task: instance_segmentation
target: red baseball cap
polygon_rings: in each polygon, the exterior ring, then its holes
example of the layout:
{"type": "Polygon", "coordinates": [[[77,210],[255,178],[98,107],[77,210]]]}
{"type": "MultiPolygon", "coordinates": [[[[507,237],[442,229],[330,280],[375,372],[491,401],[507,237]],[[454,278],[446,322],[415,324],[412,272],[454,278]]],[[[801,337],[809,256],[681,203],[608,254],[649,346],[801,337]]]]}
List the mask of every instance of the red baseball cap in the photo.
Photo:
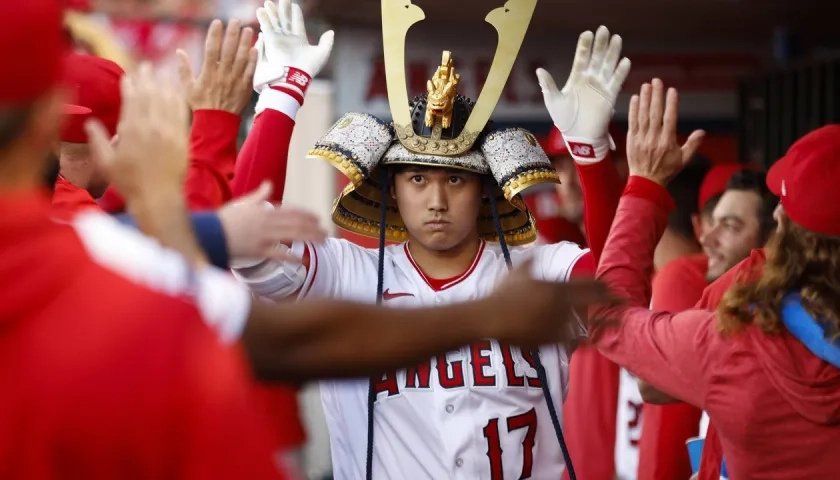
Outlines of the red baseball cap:
{"type": "Polygon", "coordinates": [[[728,183],[732,176],[743,170],[750,169],[756,169],[756,166],[730,162],[728,163],[722,163],[714,165],[706,174],[701,185],[698,197],[698,211],[702,211],[707,202],[716,196],[724,193],[728,183]]]}
{"type": "Polygon", "coordinates": [[[115,135],[119,120],[121,108],[121,100],[120,81],[125,72],[121,67],[114,62],[96,56],[73,53],[68,56],[66,78],[68,84],[74,91],[76,104],[92,109],[92,116],[100,120],[111,135],[115,135]]]}
{"type": "Polygon", "coordinates": [[[3,0],[0,4],[0,18],[6,18],[7,22],[0,31],[0,57],[8,69],[0,78],[0,105],[9,107],[25,105],[40,97],[58,84],[61,79],[63,67],[63,59],[69,46],[63,32],[62,19],[62,2],[58,0],[3,0]]]}
{"type": "Polygon", "coordinates": [[[64,118],[62,120],[62,128],[60,134],[60,139],[63,142],[80,143],[88,143],[88,136],[84,129],[85,122],[90,118],[92,113],[91,109],[77,105],[65,104],[63,107],[64,118]]]}
{"type": "Polygon", "coordinates": [[[772,166],[767,175],[767,187],[780,198],[780,202],[789,218],[802,227],[819,234],[831,236],[840,236],[840,187],[837,181],[840,176],[840,125],[832,124],[817,129],[802,137],[793,144],[785,155],[772,166]]]}

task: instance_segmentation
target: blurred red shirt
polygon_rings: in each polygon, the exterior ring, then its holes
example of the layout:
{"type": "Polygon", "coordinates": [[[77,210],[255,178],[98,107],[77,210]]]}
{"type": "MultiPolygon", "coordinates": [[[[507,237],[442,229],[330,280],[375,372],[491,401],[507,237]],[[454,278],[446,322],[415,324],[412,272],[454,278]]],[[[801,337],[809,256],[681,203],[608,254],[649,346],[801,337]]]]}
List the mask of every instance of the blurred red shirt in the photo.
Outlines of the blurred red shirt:
{"type": "Polygon", "coordinates": [[[0,478],[168,479],[284,478],[273,460],[271,438],[262,418],[255,412],[249,373],[238,347],[222,345],[205,321],[240,320],[248,309],[248,294],[219,271],[193,272],[182,258],[99,213],[83,212],[66,225],[52,222],[48,197],[35,193],[0,196],[0,384],[0,478]],[[205,299],[222,295],[227,301],[210,305],[205,299]]]}

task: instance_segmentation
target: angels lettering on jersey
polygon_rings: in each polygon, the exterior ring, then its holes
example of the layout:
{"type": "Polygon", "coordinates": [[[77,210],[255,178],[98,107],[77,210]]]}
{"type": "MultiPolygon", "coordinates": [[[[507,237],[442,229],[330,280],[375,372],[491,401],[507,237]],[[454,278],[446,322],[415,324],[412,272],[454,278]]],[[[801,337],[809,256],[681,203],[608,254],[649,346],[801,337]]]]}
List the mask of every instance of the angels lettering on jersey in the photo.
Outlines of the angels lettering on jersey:
{"type": "Polygon", "coordinates": [[[510,388],[534,389],[540,396],[542,384],[537,376],[535,359],[532,353],[510,345],[491,340],[485,340],[446,354],[439,355],[411,368],[387,373],[374,381],[377,402],[382,402],[409,391],[413,392],[432,391],[436,389],[455,390],[453,389],[510,388]]]}

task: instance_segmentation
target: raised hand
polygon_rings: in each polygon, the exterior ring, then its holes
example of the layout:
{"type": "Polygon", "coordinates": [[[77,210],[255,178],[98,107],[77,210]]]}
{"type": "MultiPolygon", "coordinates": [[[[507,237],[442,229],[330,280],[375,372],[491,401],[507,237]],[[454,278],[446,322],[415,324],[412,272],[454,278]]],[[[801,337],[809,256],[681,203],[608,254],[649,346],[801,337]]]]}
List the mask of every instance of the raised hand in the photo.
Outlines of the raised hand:
{"type": "Polygon", "coordinates": [[[334,34],[332,30],[325,32],[321,37],[317,45],[310,45],[306,32],[304,19],[301,7],[288,0],[279,0],[276,6],[272,1],[266,1],[264,7],[257,9],[257,18],[260,24],[261,31],[257,46],[259,52],[256,72],[254,80],[254,89],[260,93],[268,86],[280,86],[285,90],[289,90],[300,96],[301,103],[310,81],[322,70],[330,56],[334,40],[334,34]]]}
{"type": "Polygon", "coordinates": [[[179,71],[181,83],[185,93],[187,102],[193,111],[204,109],[226,111],[237,115],[241,114],[249,102],[252,94],[253,80],[257,62],[257,49],[252,47],[255,35],[251,28],[242,28],[239,20],[231,20],[225,31],[221,21],[217,19],[212,22],[206,36],[202,67],[197,77],[194,75],[188,55],[181,49],[176,52],[180,59],[179,71]]]}
{"type": "Polygon", "coordinates": [[[95,119],[88,121],[86,128],[93,155],[109,174],[112,183],[129,204],[138,199],[156,195],[172,194],[180,197],[188,161],[189,109],[176,86],[158,79],[149,64],[145,63],[134,73],[123,77],[121,81],[122,107],[117,132],[118,141],[113,142],[104,126],[95,119]]]}
{"type": "Polygon", "coordinates": [[[317,216],[303,210],[283,206],[275,208],[268,202],[272,189],[271,183],[266,181],[255,191],[221,208],[218,215],[225,232],[229,255],[237,268],[256,265],[267,259],[280,261],[289,259],[290,254],[288,248],[282,248],[283,243],[288,245],[295,241],[303,241],[321,243],[327,236],[326,231],[321,227],[317,216]]]}
{"type": "Polygon", "coordinates": [[[677,139],[678,105],[678,94],[675,88],[669,88],[666,95],[661,79],[653,79],[651,84],[646,83],[642,85],[640,94],[632,96],[628,116],[627,155],[630,175],[641,176],[664,186],[692,158],[701,144],[705,134],[703,130],[695,130],[681,147],[677,139]]]}
{"type": "Polygon", "coordinates": [[[566,344],[575,342],[583,335],[584,327],[575,310],[584,310],[589,305],[615,303],[619,300],[610,293],[605,284],[592,280],[577,280],[564,283],[534,280],[529,273],[533,267],[533,259],[528,259],[516,267],[497,287],[493,295],[498,301],[498,318],[488,319],[498,321],[494,338],[527,348],[532,348],[547,344],[556,343],[566,344]]]}
{"type": "Polygon", "coordinates": [[[537,69],[537,77],[543,93],[546,106],[555,125],[562,133],[572,156],[583,163],[597,161],[605,157],[611,146],[608,130],[618,95],[629,72],[631,63],[627,58],[620,59],[623,39],[617,35],[611,35],[606,27],[600,26],[595,34],[588,30],[580,35],[573,64],[566,85],[559,91],[552,76],[544,69],[537,69]]]}
{"type": "Polygon", "coordinates": [[[113,185],[124,197],[127,205],[142,232],[155,238],[162,244],[179,252],[196,266],[203,267],[208,263],[189,222],[182,190],[188,159],[189,110],[176,85],[158,80],[147,62],[133,74],[124,76],[121,81],[122,107],[117,132],[118,139],[114,145],[104,126],[96,120],[90,120],[86,126],[92,153],[109,174],[113,185]]]}

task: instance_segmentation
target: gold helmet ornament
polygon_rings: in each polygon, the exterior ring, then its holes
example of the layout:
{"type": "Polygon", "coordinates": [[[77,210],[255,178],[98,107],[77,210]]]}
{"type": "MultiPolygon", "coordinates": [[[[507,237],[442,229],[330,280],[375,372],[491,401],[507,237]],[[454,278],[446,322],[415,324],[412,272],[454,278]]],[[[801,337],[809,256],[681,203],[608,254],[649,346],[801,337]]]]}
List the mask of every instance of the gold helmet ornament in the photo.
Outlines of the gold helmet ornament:
{"type": "Polygon", "coordinates": [[[492,196],[484,199],[478,223],[479,234],[486,240],[498,242],[500,229],[508,245],[526,244],[535,241],[537,234],[534,220],[519,194],[529,187],[546,182],[560,183],[548,158],[532,134],[521,128],[494,130],[490,124],[490,118],[508,79],[536,6],[537,0],[511,0],[487,14],[486,21],[496,28],[498,35],[497,49],[485,83],[476,102],[458,94],[460,77],[454,55],[449,51],[443,51],[441,63],[427,83],[427,91],[410,101],[407,92],[405,69],[405,39],[410,26],[424,19],[423,11],[408,0],[382,0],[384,58],[389,102],[392,118],[391,124],[366,113],[349,113],[343,116],[309,152],[308,158],[325,159],[347,176],[351,181],[335,201],[332,218],[339,227],[367,236],[379,237],[382,228],[388,241],[406,241],[408,235],[395,201],[383,192],[381,169],[389,165],[409,164],[461,169],[487,176],[492,186],[492,196]],[[498,217],[499,229],[494,216],[494,205],[498,217]]]}

